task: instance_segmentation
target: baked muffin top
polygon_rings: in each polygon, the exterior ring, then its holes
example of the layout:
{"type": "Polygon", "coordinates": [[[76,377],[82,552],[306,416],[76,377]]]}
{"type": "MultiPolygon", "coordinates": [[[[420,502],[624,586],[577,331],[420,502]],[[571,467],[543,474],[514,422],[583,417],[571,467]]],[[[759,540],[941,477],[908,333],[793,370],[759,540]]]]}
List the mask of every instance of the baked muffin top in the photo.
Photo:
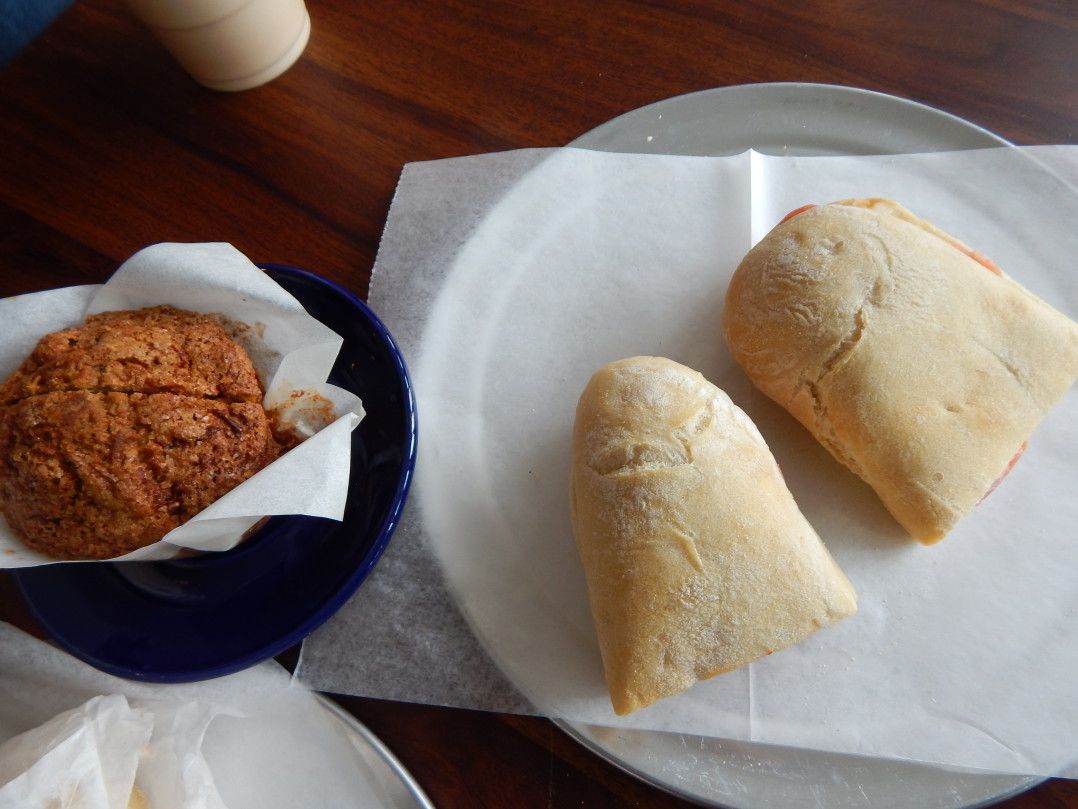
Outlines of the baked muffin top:
{"type": "Polygon", "coordinates": [[[28,547],[58,558],[111,558],[155,542],[276,458],[280,451],[261,403],[263,393],[249,356],[212,317],[164,306],[134,311],[109,312],[89,317],[86,324],[47,335],[0,389],[0,506],[8,522],[28,547]]]}
{"type": "Polygon", "coordinates": [[[208,316],[167,306],[160,306],[140,310],[108,312],[90,316],[84,325],[55,332],[43,337],[23,364],[0,386],[0,403],[9,404],[29,396],[58,391],[81,390],[176,394],[229,401],[261,402],[263,393],[249,357],[216,320],[208,316]]]}

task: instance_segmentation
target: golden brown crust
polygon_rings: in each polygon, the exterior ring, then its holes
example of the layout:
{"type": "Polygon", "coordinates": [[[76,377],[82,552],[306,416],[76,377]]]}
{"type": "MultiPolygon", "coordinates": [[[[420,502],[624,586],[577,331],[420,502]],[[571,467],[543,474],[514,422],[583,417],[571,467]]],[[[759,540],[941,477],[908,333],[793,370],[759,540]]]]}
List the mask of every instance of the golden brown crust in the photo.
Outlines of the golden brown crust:
{"type": "Polygon", "coordinates": [[[263,394],[249,357],[214,318],[164,305],[140,310],[107,312],[88,317],[86,324],[46,335],[19,368],[0,387],[0,403],[9,404],[26,397],[49,392],[83,390],[178,394],[203,398],[218,398],[228,401],[261,402],[263,394]]]}
{"type": "Polygon", "coordinates": [[[59,392],[30,397],[0,410],[0,447],[5,466],[0,478],[0,496],[7,519],[29,547],[57,558],[111,558],[156,541],[272,461],[277,451],[261,404],[231,403],[166,394],[59,392]]]}
{"type": "Polygon", "coordinates": [[[851,200],[814,208],[777,226],[743,259],[728,288],[723,326],[731,351],[755,385],[797,417],[832,454],[871,485],[897,520],[921,542],[937,542],[984,497],[1046,413],[1078,377],[1078,326],[1001,273],[970,257],[968,247],[889,200],[851,200]]]}
{"type": "Polygon", "coordinates": [[[273,460],[279,451],[261,403],[263,394],[249,357],[212,317],[163,306],[134,311],[109,312],[89,317],[85,325],[46,335],[20,367],[0,387],[0,509],[27,546],[57,558],[111,558],[155,542],[273,460]]]}
{"type": "Polygon", "coordinates": [[[736,668],[793,643],[856,611],[856,594],[794,502],[771,455],[755,426],[723,393],[696,372],[667,359],[640,356],[606,365],[593,376],[578,403],[573,438],[571,509],[573,527],[586,578],[608,686],[615,711],[622,715],[687,689],[697,681],[736,668]]]}

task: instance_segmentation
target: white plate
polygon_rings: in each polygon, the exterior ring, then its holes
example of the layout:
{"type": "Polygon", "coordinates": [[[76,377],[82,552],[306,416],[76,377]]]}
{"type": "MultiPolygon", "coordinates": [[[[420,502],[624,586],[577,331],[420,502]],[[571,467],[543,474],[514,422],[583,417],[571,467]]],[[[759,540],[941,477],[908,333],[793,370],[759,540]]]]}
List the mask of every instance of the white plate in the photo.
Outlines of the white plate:
{"type": "MultiPolygon", "coordinates": [[[[673,98],[624,114],[573,141],[570,146],[610,151],[696,155],[736,154],[751,148],[771,154],[888,154],[970,149],[1007,145],[1007,141],[967,121],[915,102],[855,88],[799,83],[732,86],[673,98]]],[[[733,807],[800,807],[808,803],[829,807],[907,807],[953,809],[989,804],[1042,782],[1040,778],[967,774],[925,765],[683,735],[607,728],[561,721],[563,729],[597,754],[629,773],[671,793],[709,805],[733,807]]]]}
{"type": "Polygon", "coordinates": [[[359,760],[363,763],[371,785],[377,792],[382,802],[382,809],[436,809],[423,790],[410,774],[381,740],[354,716],[329,699],[318,695],[323,706],[341,725],[343,731],[355,749],[359,760]]]}

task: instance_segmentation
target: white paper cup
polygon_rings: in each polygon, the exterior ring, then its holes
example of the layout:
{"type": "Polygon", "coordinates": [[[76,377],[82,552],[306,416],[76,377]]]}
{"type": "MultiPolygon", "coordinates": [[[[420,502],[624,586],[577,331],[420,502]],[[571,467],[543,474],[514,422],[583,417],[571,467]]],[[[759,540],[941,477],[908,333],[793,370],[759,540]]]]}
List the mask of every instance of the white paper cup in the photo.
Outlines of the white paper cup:
{"type": "Polygon", "coordinates": [[[256,87],[273,79],[289,68],[303,52],[310,35],[310,21],[304,0],[127,0],[128,6],[149,28],[194,79],[208,88],[225,91],[235,91],[256,87]]]}

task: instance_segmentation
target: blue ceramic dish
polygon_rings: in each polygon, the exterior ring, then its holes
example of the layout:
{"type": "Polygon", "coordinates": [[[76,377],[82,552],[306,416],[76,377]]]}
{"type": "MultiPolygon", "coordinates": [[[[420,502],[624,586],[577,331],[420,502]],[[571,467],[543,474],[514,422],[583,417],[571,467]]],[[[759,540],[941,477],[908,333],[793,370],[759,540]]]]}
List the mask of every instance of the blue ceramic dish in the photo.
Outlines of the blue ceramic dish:
{"type": "Polygon", "coordinates": [[[303,639],[342,606],[374,567],[399,522],[413,473],[417,447],[416,404],[407,368],[391,334],[363,301],[338,285],[303,270],[276,264],[260,265],[313,315],[345,339],[329,381],[360,395],[367,415],[352,434],[351,477],[343,522],[303,516],[273,517],[254,535],[232,551],[166,562],[58,564],[14,571],[15,580],[35,618],[59,646],[98,669],[129,679],[163,683],[191,682],[233,673],[276,655],[303,639]]]}

